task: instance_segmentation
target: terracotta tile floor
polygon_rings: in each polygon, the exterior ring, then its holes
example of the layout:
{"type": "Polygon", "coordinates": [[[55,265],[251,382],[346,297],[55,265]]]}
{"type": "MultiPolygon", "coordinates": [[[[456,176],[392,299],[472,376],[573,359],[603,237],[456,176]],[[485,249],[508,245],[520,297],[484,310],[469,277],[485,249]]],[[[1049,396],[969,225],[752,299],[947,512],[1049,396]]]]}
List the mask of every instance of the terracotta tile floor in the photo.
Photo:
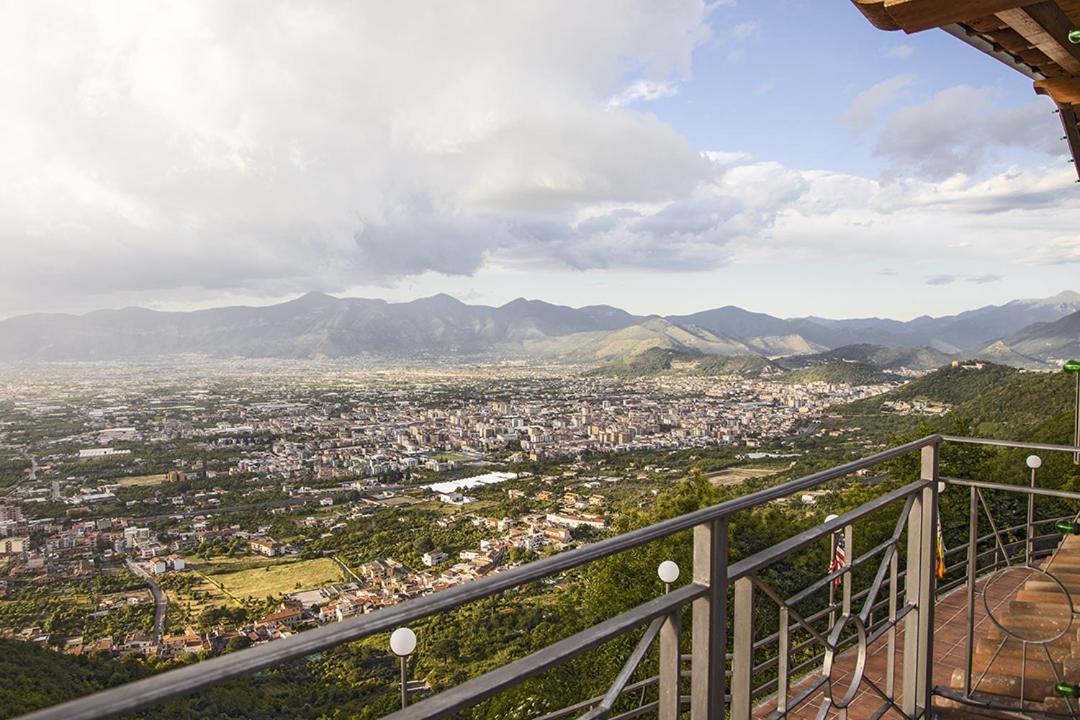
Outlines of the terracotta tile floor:
{"type": "MultiPolygon", "coordinates": [[[[941,686],[952,686],[953,671],[964,668],[967,627],[966,608],[967,603],[966,586],[961,586],[941,598],[935,607],[934,658],[934,684],[941,686]]],[[[865,676],[883,690],[886,686],[888,639],[883,636],[869,647],[865,676]]],[[[848,717],[852,720],[869,720],[884,702],[865,682],[848,709],[848,717]]],[[[1011,601],[1024,581],[1023,573],[1018,573],[1016,577],[1006,576],[991,585],[989,601],[993,609],[1011,601]]],[[[787,718],[809,719],[816,718],[825,699],[823,692],[818,690],[787,714],[787,718]]],[[[854,653],[848,652],[839,659],[833,675],[839,697],[846,691],[855,660],[854,653]]],[[[896,655],[894,666],[894,686],[898,696],[902,683],[903,659],[903,620],[897,632],[896,655]]],[[[975,605],[975,637],[986,632],[993,626],[985,611],[981,598],[977,597],[975,605]]],[[[794,699],[799,692],[821,676],[819,671],[793,684],[788,697],[794,699]]],[[[775,709],[775,700],[771,700],[756,708],[754,717],[767,718],[775,709]]],[[[899,713],[891,709],[881,717],[888,718],[901,718],[899,713]]],[[[840,717],[836,709],[831,709],[826,717],[840,717]]],[[[977,585],[980,590],[985,581],[981,579],[977,585]]]]}

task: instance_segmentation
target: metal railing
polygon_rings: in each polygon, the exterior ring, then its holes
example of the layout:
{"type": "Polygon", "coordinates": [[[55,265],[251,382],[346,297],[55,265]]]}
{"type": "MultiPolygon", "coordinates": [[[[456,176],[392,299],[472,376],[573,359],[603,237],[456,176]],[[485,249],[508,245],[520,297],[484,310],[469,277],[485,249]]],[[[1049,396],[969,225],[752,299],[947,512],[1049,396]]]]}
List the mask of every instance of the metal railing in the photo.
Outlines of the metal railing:
{"type": "MultiPolygon", "coordinates": [[[[387,717],[397,720],[449,717],[617,638],[646,629],[606,692],[544,715],[547,720],[577,715],[587,718],[628,718],[647,714],[672,720],[688,709],[695,720],[765,716],[783,718],[817,694],[842,717],[855,696],[864,689],[877,696],[882,714],[890,709],[909,719],[927,716],[932,700],[934,604],[939,591],[935,574],[940,450],[943,442],[990,444],[1007,447],[1074,452],[1077,448],[1029,443],[1012,443],[933,435],[773,487],[441,591],[265,644],[199,662],[26,715],[25,720],[89,720],[145,709],[203,688],[409,624],[496,594],[690,530],[693,535],[693,570],[691,582],[521,658],[414,703],[387,717]],[[738,513],[792,497],[849,475],[918,452],[920,465],[918,479],[871,500],[827,522],[791,536],[748,557],[735,560],[729,555],[729,522],[738,513]],[[842,532],[846,555],[841,567],[786,597],[772,577],[789,560],[842,532]],[[860,522],[889,515],[891,531],[871,548],[856,557],[853,530],[860,522]],[[888,677],[883,681],[866,676],[867,648],[881,639],[888,644],[888,677]],[[656,646],[658,674],[634,681],[635,674],[656,646]],[[617,702],[632,692],[642,693],[638,707],[616,711],[617,702]],[[902,680],[894,686],[894,658],[903,650],[902,680]],[[848,679],[846,691],[832,676],[840,666],[848,679]],[[835,586],[842,590],[839,602],[821,600],[835,586]],[[856,590],[856,576],[870,582],[856,590]]],[[[967,559],[946,568],[950,574],[966,566],[969,574],[990,571],[999,560],[978,551],[979,543],[1002,545],[998,530],[981,537],[973,530],[971,548],[950,548],[945,557],[963,553],[967,559]]],[[[1046,523],[1028,520],[1025,543],[1031,558],[1032,529],[1046,523]]],[[[944,583],[942,589],[957,587],[955,580],[944,583]]],[[[956,485],[978,481],[947,480],[956,485]]]]}

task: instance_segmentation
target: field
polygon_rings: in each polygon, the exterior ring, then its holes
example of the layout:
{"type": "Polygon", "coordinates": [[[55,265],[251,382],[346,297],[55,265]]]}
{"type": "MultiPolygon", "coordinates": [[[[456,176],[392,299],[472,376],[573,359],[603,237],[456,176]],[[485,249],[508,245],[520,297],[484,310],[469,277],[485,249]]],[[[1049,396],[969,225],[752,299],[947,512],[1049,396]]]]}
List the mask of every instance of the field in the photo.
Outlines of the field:
{"type": "Polygon", "coordinates": [[[710,482],[715,485],[722,486],[730,485],[740,483],[746,480],[775,474],[783,469],[782,467],[737,467],[727,469],[715,474],[710,474],[708,477],[710,482]]]}
{"type": "Polygon", "coordinates": [[[148,486],[158,485],[166,481],[168,475],[164,474],[155,474],[157,475],[134,476],[119,478],[118,481],[121,487],[148,486]]]}
{"type": "Polygon", "coordinates": [[[310,589],[343,580],[342,571],[334,561],[328,558],[292,561],[264,561],[257,565],[252,560],[243,560],[235,564],[235,568],[229,567],[231,563],[213,562],[204,565],[195,565],[194,569],[210,578],[218,587],[212,588],[220,595],[226,595],[234,599],[263,598],[269,595],[281,595],[301,589],[310,589]]]}
{"type": "Polygon", "coordinates": [[[280,596],[301,589],[310,589],[345,580],[339,566],[329,558],[302,560],[220,556],[212,558],[207,562],[189,563],[188,568],[193,571],[192,576],[200,581],[187,591],[166,590],[170,603],[169,623],[178,627],[196,617],[205,609],[215,607],[239,607],[248,599],[263,600],[269,595],[280,596]]]}

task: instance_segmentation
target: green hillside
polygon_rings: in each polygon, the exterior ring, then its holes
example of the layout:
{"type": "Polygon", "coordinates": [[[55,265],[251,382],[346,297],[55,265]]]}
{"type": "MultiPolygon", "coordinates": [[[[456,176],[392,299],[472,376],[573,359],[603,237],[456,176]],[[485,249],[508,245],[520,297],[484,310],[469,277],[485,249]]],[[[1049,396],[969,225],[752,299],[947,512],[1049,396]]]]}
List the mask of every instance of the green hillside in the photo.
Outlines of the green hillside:
{"type": "Polygon", "coordinates": [[[30,643],[11,640],[0,640],[0,706],[0,718],[14,717],[48,705],[136,679],[147,674],[147,669],[139,665],[95,657],[74,657],[43,649],[30,643]]]}
{"type": "Polygon", "coordinates": [[[1073,378],[1061,372],[1046,373],[1022,373],[1012,375],[1003,383],[972,399],[958,405],[952,410],[952,415],[969,421],[980,435],[1004,438],[1025,437],[1031,432],[1062,416],[1071,417],[1074,383],[1073,378]]]}
{"type": "Polygon", "coordinates": [[[627,358],[606,364],[588,371],[586,375],[628,378],[650,377],[660,374],[715,376],[735,375],[748,378],[755,378],[770,374],[783,372],[782,368],[766,358],[758,356],[718,356],[665,348],[655,347],[633,355],[627,358]]]}
{"type": "Polygon", "coordinates": [[[869,364],[860,362],[834,361],[789,372],[778,378],[783,382],[793,384],[803,384],[811,382],[822,382],[836,384],[859,385],[866,385],[900,381],[899,376],[884,372],[869,364]]]}
{"type": "Polygon", "coordinates": [[[837,411],[846,415],[877,413],[885,401],[904,401],[923,400],[955,406],[978,398],[997,388],[1002,387],[1021,371],[1011,367],[984,362],[981,368],[948,365],[907,383],[887,393],[838,407],[837,411]]]}
{"type": "Polygon", "coordinates": [[[842,361],[864,363],[880,370],[891,371],[911,370],[919,372],[928,372],[947,364],[951,360],[947,354],[928,347],[910,348],[890,347],[863,343],[844,346],[819,353],[807,355],[795,355],[777,359],[778,364],[790,369],[799,369],[831,362],[842,361]]]}
{"type": "Polygon", "coordinates": [[[757,378],[782,372],[782,368],[766,358],[758,356],[748,356],[726,357],[710,356],[697,360],[692,371],[697,374],[711,376],[736,375],[747,378],[757,378]]]}

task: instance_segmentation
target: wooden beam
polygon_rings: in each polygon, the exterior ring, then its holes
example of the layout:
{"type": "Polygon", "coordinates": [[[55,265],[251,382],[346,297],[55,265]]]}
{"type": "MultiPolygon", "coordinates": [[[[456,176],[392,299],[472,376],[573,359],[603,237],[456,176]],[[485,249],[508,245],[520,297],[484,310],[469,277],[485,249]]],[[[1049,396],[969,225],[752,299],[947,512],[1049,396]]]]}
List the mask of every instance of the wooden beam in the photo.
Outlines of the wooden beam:
{"type": "Polygon", "coordinates": [[[1061,9],[1070,19],[1074,24],[1080,26],[1080,0],[1058,0],[1058,4],[1061,9]]]}
{"type": "Polygon", "coordinates": [[[993,31],[985,34],[996,44],[1008,51],[1017,55],[1033,47],[1033,43],[1011,27],[993,31]]]}
{"type": "Polygon", "coordinates": [[[906,32],[912,33],[964,21],[969,19],[1014,9],[1030,4],[1032,0],[883,0],[883,8],[888,17],[906,32]]]}
{"type": "Polygon", "coordinates": [[[965,24],[978,32],[985,33],[1002,29],[1007,25],[995,15],[987,15],[966,20],[965,24]]]}
{"type": "Polygon", "coordinates": [[[1078,182],[1080,182],[1080,129],[1077,124],[1078,120],[1075,110],[1070,106],[1060,105],[1059,110],[1060,118],[1062,123],[1068,145],[1073,158],[1074,166],[1078,175],[1078,182]]]}
{"type": "Polygon", "coordinates": [[[1055,2],[1045,0],[1023,8],[1000,11],[997,16],[1066,71],[1073,74],[1080,74],[1080,46],[1068,42],[1068,33],[1072,28],[1072,24],[1068,17],[1055,2]]]}
{"type": "Polygon", "coordinates": [[[899,26],[893,21],[884,8],[884,0],[852,0],[853,3],[873,26],[880,30],[891,31],[900,30],[899,26]]]}
{"type": "Polygon", "coordinates": [[[1080,78],[1070,77],[1051,78],[1035,81],[1034,86],[1036,93],[1049,96],[1059,105],[1075,105],[1080,104],[1080,78]]]}
{"type": "Polygon", "coordinates": [[[1054,63],[1047,55],[1037,48],[1032,48],[1017,54],[1023,62],[1033,67],[1039,68],[1048,66],[1054,63]]]}

